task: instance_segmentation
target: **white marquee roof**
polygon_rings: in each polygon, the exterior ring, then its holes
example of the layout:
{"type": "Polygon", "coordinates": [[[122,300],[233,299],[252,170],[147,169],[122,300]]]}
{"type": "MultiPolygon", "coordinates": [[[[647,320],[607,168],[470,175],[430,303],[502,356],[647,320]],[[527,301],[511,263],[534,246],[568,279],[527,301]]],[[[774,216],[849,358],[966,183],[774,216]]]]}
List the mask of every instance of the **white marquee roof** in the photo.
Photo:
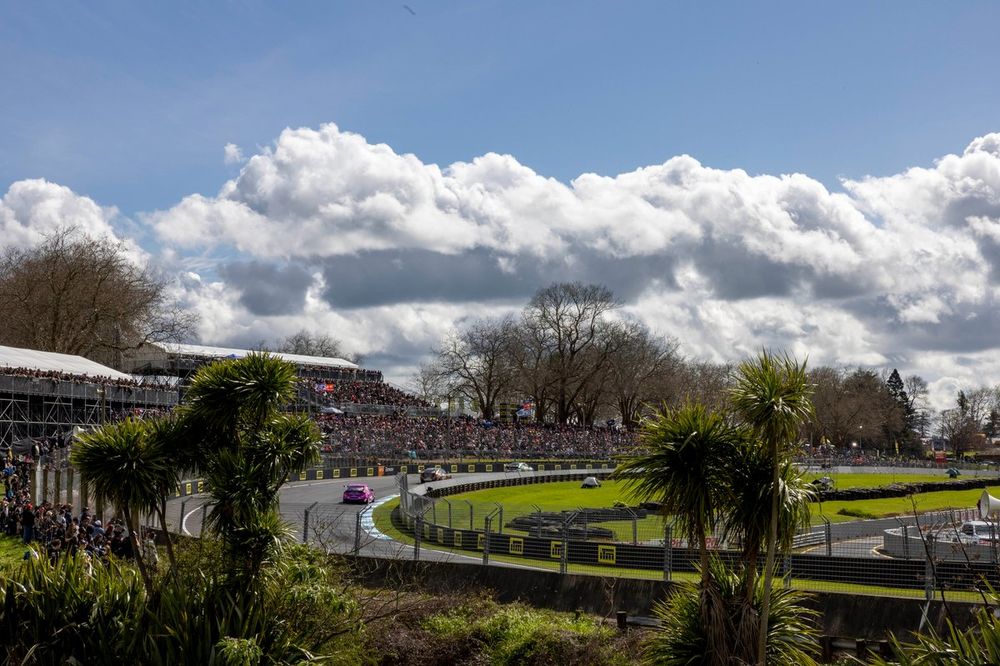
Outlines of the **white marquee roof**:
{"type": "MultiPolygon", "coordinates": [[[[213,358],[242,358],[253,352],[248,350],[175,343],[155,343],[159,347],[168,353],[186,356],[195,356],[213,358]]],[[[356,364],[341,358],[312,356],[284,353],[268,352],[272,355],[296,364],[306,366],[336,367],[349,368],[359,368],[356,364]]]]}
{"type": "Polygon", "coordinates": [[[0,346],[0,375],[4,368],[28,368],[37,370],[61,372],[71,374],[95,377],[109,377],[115,379],[132,379],[131,375],[126,374],[79,356],[4,346],[0,346]]]}

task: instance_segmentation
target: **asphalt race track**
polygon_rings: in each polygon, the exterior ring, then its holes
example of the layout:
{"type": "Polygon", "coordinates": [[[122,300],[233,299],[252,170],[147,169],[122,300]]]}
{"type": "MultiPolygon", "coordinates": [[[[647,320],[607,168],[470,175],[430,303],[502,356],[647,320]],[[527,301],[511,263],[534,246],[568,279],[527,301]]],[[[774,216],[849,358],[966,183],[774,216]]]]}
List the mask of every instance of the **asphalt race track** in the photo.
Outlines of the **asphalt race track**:
{"type": "MultiPolygon", "coordinates": [[[[375,530],[371,519],[372,505],[348,505],[341,502],[342,491],[348,482],[367,483],[374,489],[377,504],[398,495],[398,476],[310,481],[291,482],[282,487],[280,503],[281,514],[292,525],[297,541],[303,541],[306,511],[309,511],[308,542],[330,552],[345,553],[354,551],[356,544],[360,555],[413,559],[413,547],[392,540],[375,530]],[[358,515],[365,511],[359,526],[358,515]]],[[[833,524],[833,555],[860,557],[880,557],[873,549],[881,543],[881,535],[885,529],[913,522],[912,516],[833,524]]],[[[188,535],[199,536],[207,495],[195,495],[168,500],[167,516],[171,529],[188,535]]],[[[436,487],[510,477],[518,473],[456,473],[451,480],[428,484],[436,487]]],[[[449,560],[482,561],[475,555],[464,555],[423,548],[419,558],[436,561],[449,560]]],[[[548,476],[579,474],[580,470],[564,470],[526,473],[548,476]]],[[[423,488],[416,473],[409,476],[410,489],[419,492],[423,488]]],[[[820,548],[810,548],[811,552],[820,552],[820,548]]],[[[814,526],[815,531],[823,530],[821,526],[814,526]]]]}
{"type": "MultiPolygon", "coordinates": [[[[386,476],[299,482],[291,482],[283,486],[280,497],[280,509],[283,517],[293,526],[296,540],[302,541],[305,524],[305,512],[309,509],[309,527],[308,542],[331,552],[345,553],[352,552],[358,539],[359,554],[377,557],[389,557],[413,559],[413,547],[392,540],[376,531],[371,521],[371,505],[343,504],[340,499],[347,482],[366,483],[374,489],[376,503],[398,496],[398,476],[386,476]],[[358,515],[365,510],[362,522],[359,539],[358,515]]],[[[167,504],[167,520],[174,530],[187,535],[199,536],[208,495],[194,495],[187,497],[170,499],[167,504]]],[[[517,476],[517,473],[502,473],[465,474],[455,473],[453,480],[427,484],[433,487],[517,476]]],[[[421,548],[420,558],[434,561],[459,560],[479,562],[482,558],[472,555],[463,555],[421,548]]],[[[418,490],[427,486],[420,485],[418,474],[410,474],[409,481],[411,490],[418,490]]],[[[561,474],[580,473],[580,470],[565,470],[561,474]]],[[[553,471],[543,474],[555,476],[561,473],[553,471]]]]}

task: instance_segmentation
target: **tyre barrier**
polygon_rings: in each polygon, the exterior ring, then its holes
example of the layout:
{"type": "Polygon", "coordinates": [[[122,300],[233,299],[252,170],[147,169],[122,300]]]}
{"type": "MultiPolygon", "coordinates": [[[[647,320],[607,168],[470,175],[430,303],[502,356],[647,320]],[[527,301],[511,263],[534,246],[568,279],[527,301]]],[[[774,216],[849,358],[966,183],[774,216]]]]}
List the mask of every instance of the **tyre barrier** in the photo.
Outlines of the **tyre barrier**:
{"type": "Polygon", "coordinates": [[[997,485],[997,478],[971,478],[973,479],[935,481],[906,483],[896,483],[885,486],[870,488],[852,488],[837,490],[826,490],[817,492],[818,501],[847,501],[873,499],[882,499],[904,497],[914,494],[942,491],[974,489],[979,489],[997,485]]]}

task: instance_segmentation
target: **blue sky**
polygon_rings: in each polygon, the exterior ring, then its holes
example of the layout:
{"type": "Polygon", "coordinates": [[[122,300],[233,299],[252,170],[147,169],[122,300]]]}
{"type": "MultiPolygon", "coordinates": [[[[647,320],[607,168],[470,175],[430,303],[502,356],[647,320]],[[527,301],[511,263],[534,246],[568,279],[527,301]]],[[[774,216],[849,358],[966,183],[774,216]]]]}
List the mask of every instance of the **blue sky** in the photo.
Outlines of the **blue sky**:
{"type": "Polygon", "coordinates": [[[222,145],[232,141],[248,153],[271,143],[283,128],[331,123],[442,166],[492,151],[511,154],[538,172],[566,181],[586,171],[612,175],[687,152],[708,165],[760,173],[804,172],[833,188],[839,176],[883,175],[932,160],[998,125],[1000,89],[995,83],[1000,47],[1000,4],[985,2],[726,3],[610,2],[413,2],[414,16],[400,2],[261,3],[6,2],[0,5],[0,186],[30,176],[54,180],[129,214],[167,207],[193,191],[212,195],[238,169],[222,164],[222,145]]]}
{"type": "Polygon", "coordinates": [[[272,341],[303,329],[329,332],[396,381],[403,381],[453,327],[476,317],[516,312],[535,290],[555,280],[606,283],[624,300],[624,315],[677,339],[686,357],[730,362],[764,347],[789,350],[817,364],[894,368],[928,378],[935,405],[949,405],[957,392],[1000,381],[1000,85],[1000,3],[992,2],[373,2],[0,2],[0,248],[30,246],[61,224],[129,240],[136,256],[169,277],[177,303],[201,317],[196,342],[234,347],[272,341]],[[243,159],[224,161],[225,145],[239,146],[243,159]]]}

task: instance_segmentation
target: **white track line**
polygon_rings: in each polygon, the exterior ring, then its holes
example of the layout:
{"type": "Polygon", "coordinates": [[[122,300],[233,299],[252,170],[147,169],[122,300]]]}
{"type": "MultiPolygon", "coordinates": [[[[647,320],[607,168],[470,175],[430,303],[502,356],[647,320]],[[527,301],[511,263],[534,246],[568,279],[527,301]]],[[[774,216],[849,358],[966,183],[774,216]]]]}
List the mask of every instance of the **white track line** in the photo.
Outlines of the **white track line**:
{"type": "Polygon", "coordinates": [[[398,494],[379,499],[373,502],[368,509],[363,510],[361,521],[362,529],[370,536],[375,539],[382,540],[393,541],[393,539],[379,530],[375,527],[373,515],[375,509],[387,502],[399,498],[398,494]]]}
{"type": "Polygon", "coordinates": [[[194,536],[186,529],[186,522],[189,517],[198,511],[202,511],[205,503],[204,501],[203,503],[185,514],[182,518],[181,523],[181,528],[182,534],[185,534],[189,536],[194,536]]]}

